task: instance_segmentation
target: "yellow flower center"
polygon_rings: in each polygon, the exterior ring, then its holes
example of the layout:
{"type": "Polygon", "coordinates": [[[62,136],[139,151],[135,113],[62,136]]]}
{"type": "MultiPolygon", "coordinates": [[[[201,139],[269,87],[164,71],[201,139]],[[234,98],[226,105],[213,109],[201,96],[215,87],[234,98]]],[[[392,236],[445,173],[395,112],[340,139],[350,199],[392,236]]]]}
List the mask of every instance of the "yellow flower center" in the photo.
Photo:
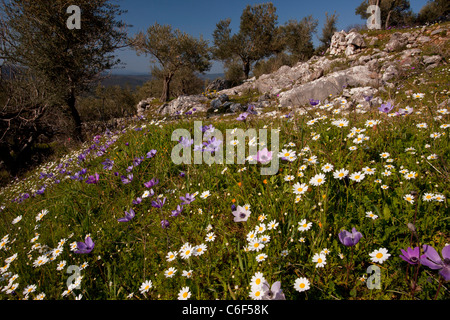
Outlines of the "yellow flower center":
{"type": "Polygon", "coordinates": [[[304,287],[305,289],[305,284],[304,283],[300,283],[299,287],[303,289],[304,287]]]}
{"type": "Polygon", "coordinates": [[[380,252],[376,254],[376,258],[377,258],[379,259],[383,257],[383,254],[380,252]]]}
{"type": "Polygon", "coordinates": [[[188,294],[188,292],[184,292],[182,296],[184,297],[182,298],[187,298],[188,294]]]}
{"type": "Polygon", "coordinates": [[[261,279],[256,279],[255,283],[258,285],[261,283],[261,279]]]}

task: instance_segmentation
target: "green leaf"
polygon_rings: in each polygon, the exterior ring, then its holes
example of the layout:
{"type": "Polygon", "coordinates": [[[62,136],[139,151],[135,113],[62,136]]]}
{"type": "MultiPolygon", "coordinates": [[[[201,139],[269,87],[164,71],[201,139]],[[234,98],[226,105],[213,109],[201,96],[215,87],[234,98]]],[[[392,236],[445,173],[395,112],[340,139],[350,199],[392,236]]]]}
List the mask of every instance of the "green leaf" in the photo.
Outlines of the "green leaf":
{"type": "Polygon", "coordinates": [[[385,220],[389,220],[391,217],[391,213],[389,208],[386,204],[383,209],[383,216],[385,220]]]}
{"type": "Polygon", "coordinates": [[[238,244],[238,248],[237,252],[238,256],[239,266],[242,272],[244,272],[244,268],[240,252],[240,247],[238,244]]]}

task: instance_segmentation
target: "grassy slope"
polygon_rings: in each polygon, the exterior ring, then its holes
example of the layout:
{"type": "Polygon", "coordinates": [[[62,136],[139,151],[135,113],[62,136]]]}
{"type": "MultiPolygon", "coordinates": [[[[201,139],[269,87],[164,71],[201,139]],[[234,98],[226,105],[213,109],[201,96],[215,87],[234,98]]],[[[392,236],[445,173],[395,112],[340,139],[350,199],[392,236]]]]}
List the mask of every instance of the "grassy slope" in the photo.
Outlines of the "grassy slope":
{"type": "MultiPolygon", "coordinates": [[[[0,294],[2,298],[22,299],[25,286],[35,284],[37,288],[30,298],[43,291],[48,299],[73,299],[72,293],[62,296],[67,287],[67,266],[89,264],[81,270],[81,288],[72,291],[86,299],[124,299],[133,292],[136,299],[176,299],[180,288],[189,286],[193,299],[249,299],[252,278],[257,271],[262,272],[269,283],[280,281],[287,299],[412,299],[410,284],[417,270],[398,257],[401,249],[427,243],[440,250],[450,242],[449,205],[448,128],[440,127],[448,122],[448,115],[436,106],[448,97],[449,66],[441,66],[428,75],[419,65],[397,88],[396,92],[385,93],[384,99],[393,98],[396,108],[412,106],[415,113],[404,117],[390,117],[373,109],[366,113],[338,113],[340,106],[318,109],[313,126],[307,123],[311,118],[298,112],[290,120],[284,117],[251,117],[245,124],[230,116],[203,120],[203,125],[212,124],[223,133],[232,128],[280,129],[280,147],[295,150],[300,159],[292,163],[280,161],[280,171],[275,176],[260,176],[258,164],[175,165],[171,160],[171,152],[176,143],[171,141],[172,132],[179,127],[193,132],[193,119],[188,117],[178,121],[142,121],[111,135],[105,135],[57,162],[44,166],[28,178],[1,191],[0,202],[5,206],[0,214],[1,260],[17,255],[14,261],[5,264],[0,294]],[[346,183],[333,178],[332,172],[325,173],[327,182],[318,187],[310,185],[310,180],[326,163],[355,172],[367,166],[376,169],[375,175],[367,175],[363,181],[346,183]],[[380,265],[382,290],[369,290],[361,279],[372,264],[369,253],[385,247],[392,256],[380,265]],[[260,252],[246,252],[248,233],[260,225],[260,215],[265,215],[266,234],[271,239],[260,252]],[[179,250],[187,242],[194,245],[206,244],[207,249],[203,255],[182,259],[179,253],[174,261],[166,261],[167,252],[179,250]],[[339,243],[338,232],[353,227],[363,234],[362,240],[352,250],[339,243]],[[96,245],[90,254],[76,254],[70,250],[70,244],[83,239],[89,233],[96,245]],[[235,223],[230,210],[233,205],[249,204],[252,213],[246,223],[235,223]],[[32,266],[38,258],[58,246],[66,238],[61,254],[41,266],[32,266]],[[197,199],[186,206],[178,217],[171,217],[171,213],[181,201],[179,197],[198,191],[197,199]],[[137,204],[132,201],[148,190],[143,184],[153,178],[159,179],[154,195],[137,204]],[[353,127],[364,129],[368,140],[356,146],[347,135],[353,127]],[[309,190],[297,203],[291,187],[297,182],[309,184],[309,190]],[[317,268],[311,257],[325,248],[329,250],[324,268],[317,268]],[[294,280],[306,276],[312,287],[306,292],[294,291],[294,280]],[[7,294],[9,273],[18,275],[16,292],[7,294]],[[423,201],[422,197],[427,192],[444,195],[445,201],[423,201]],[[136,213],[135,219],[125,224],[116,221],[132,208],[136,213]],[[314,154],[319,163],[310,165],[300,174],[299,167],[314,154]],[[160,195],[167,200],[162,210],[152,207],[151,203],[160,195]],[[153,286],[145,295],[138,292],[144,280],[152,280],[153,286]],[[23,195],[46,185],[44,194],[24,199],[23,195]],[[338,128],[332,124],[333,118],[350,120],[348,127],[338,128]],[[87,168],[83,182],[65,178],[87,168]],[[297,229],[302,219],[312,222],[311,229],[302,232],[297,229]],[[417,172],[416,179],[406,180],[400,169],[417,172]],[[412,205],[402,198],[413,190],[418,193],[412,205]],[[55,178],[38,178],[41,172],[52,173],[62,182],[54,185],[55,178]],[[112,170],[105,170],[101,163],[107,158],[115,161],[112,170]],[[86,184],[86,177],[99,173],[98,184],[86,184]],[[406,225],[414,221],[419,237],[414,238],[406,225]],[[164,273],[170,266],[178,269],[174,277],[166,278],[164,273]],[[413,99],[408,90],[425,93],[424,99],[413,99]],[[124,185],[119,176],[133,174],[132,182],[124,185]],[[395,167],[387,178],[381,174],[389,163],[395,167]],[[366,120],[381,120],[376,127],[365,127],[366,120]],[[255,258],[260,253],[267,253],[267,259],[259,264],[255,258]],[[143,162],[127,171],[137,157],[144,157],[143,162]],[[391,163],[380,157],[381,152],[390,152],[391,163]],[[182,270],[194,270],[191,278],[182,277],[182,270]],[[146,159],[146,153],[153,149],[158,150],[155,157],[146,159]],[[379,216],[375,221],[365,216],[368,210],[379,216]],[[170,221],[170,228],[161,228],[161,219],[170,221]],[[217,237],[209,243],[205,238],[210,231],[217,237]],[[201,193],[208,190],[212,194],[206,199],[200,199],[201,193]],[[275,230],[268,229],[270,220],[279,224],[275,230]],[[429,137],[434,131],[442,134],[437,140],[429,137]],[[77,163],[78,155],[87,154],[86,160],[77,163]],[[62,270],[56,270],[61,261],[68,262],[62,270]],[[49,212],[40,219],[36,217],[43,209],[49,212]],[[418,129],[418,123],[427,123],[427,129],[418,129]],[[294,181],[285,181],[286,175],[294,175],[294,181]],[[416,78],[423,78],[422,84],[417,85],[416,78]],[[12,225],[18,215],[23,219],[12,225]],[[60,174],[62,168],[72,172],[60,174]],[[426,159],[436,153],[437,159],[426,159]],[[22,203],[9,201],[22,198],[22,203]],[[348,150],[355,145],[357,150],[348,150]]],[[[435,297],[440,279],[438,273],[422,265],[418,271],[416,298],[431,299],[435,297]]],[[[438,299],[449,299],[448,284],[444,283],[439,292],[438,299]]]]}

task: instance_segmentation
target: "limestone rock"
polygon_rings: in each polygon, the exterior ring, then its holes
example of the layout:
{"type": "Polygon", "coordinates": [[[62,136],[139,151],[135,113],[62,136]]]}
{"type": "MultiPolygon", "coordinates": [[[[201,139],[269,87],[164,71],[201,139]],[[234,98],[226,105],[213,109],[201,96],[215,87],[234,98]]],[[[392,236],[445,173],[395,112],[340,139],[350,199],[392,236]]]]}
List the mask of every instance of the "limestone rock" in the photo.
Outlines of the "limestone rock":
{"type": "Polygon", "coordinates": [[[425,43],[431,41],[431,38],[427,36],[421,36],[417,38],[417,41],[421,43],[425,43]]]}
{"type": "Polygon", "coordinates": [[[286,107],[294,105],[300,105],[307,104],[310,99],[316,99],[323,100],[331,95],[337,95],[342,93],[345,87],[357,87],[374,86],[378,83],[378,79],[374,78],[372,72],[365,66],[356,66],[348,69],[335,72],[314,81],[295,87],[290,90],[283,92],[279,94],[280,107],[286,107]]]}
{"type": "Polygon", "coordinates": [[[384,81],[388,81],[398,76],[398,72],[397,68],[393,65],[389,65],[385,70],[382,76],[382,80],[384,81]]]}
{"type": "Polygon", "coordinates": [[[432,56],[423,56],[423,62],[426,64],[435,64],[439,63],[442,59],[443,58],[439,55],[434,55],[432,56]]]}
{"type": "Polygon", "coordinates": [[[356,32],[351,32],[346,36],[347,44],[348,45],[352,45],[356,47],[361,48],[366,47],[366,45],[364,39],[362,35],[356,32]]]}
{"type": "Polygon", "coordinates": [[[385,45],[385,51],[389,52],[398,51],[406,47],[408,41],[406,37],[401,33],[400,32],[396,32],[391,35],[389,42],[385,45]]]}
{"type": "Polygon", "coordinates": [[[137,112],[137,116],[140,117],[144,116],[144,112],[155,98],[151,97],[151,98],[146,99],[139,102],[136,108],[137,112]]]}
{"type": "Polygon", "coordinates": [[[347,88],[343,90],[342,96],[348,99],[350,99],[358,103],[361,103],[365,101],[365,97],[372,97],[379,92],[378,91],[378,90],[369,86],[365,87],[359,87],[347,89],[347,88]]]}
{"type": "Polygon", "coordinates": [[[219,78],[214,80],[206,87],[206,91],[208,92],[219,91],[223,90],[228,89],[231,87],[229,81],[221,78],[219,78]]]}
{"type": "Polygon", "coordinates": [[[194,111],[206,111],[207,107],[206,106],[206,102],[208,99],[202,95],[183,95],[168,103],[163,104],[158,108],[157,112],[162,115],[173,115],[183,113],[190,110],[197,109],[194,111]]]}

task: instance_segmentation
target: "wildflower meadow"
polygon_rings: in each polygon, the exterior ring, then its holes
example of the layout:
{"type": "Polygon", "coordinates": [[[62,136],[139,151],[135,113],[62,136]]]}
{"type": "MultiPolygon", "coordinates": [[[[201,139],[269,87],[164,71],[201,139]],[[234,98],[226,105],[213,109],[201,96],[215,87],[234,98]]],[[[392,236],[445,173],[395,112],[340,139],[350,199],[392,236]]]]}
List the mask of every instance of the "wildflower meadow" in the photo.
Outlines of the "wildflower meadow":
{"type": "MultiPolygon", "coordinates": [[[[5,299],[59,299],[245,300],[249,299],[324,300],[438,300],[449,299],[450,259],[449,206],[449,112],[447,107],[437,107],[435,100],[443,101],[448,95],[448,90],[407,95],[400,90],[382,105],[361,105],[351,108],[344,97],[334,97],[299,108],[267,110],[258,114],[225,115],[208,118],[194,112],[175,119],[147,116],[129,123],[121,129],[94,136],[84,146],[55,161],[43,165],[27,177],[0,190],[0,298],[5,299]],[[214,131],[270,129],[279,136],[279,145],[274,148],[270,139],[263,141],[259,137],[246,139],[245,162],[174,163],[172,150],[182,144],[181,152],[198,152],[204,157],[213,155],[231,144],[237,149],[242,140],[213,139],[214,131]],[[171,140],[172,132],[182,128],[193,134],[197,121],[202,121],[203,140],[200,145],[186,139],[171,140]],[[261,168],[268,165],[269,161],[277,161],[279,168],[273,175],[261,175],[261,168]],[[248,146],[257,146],[258,154],[249,154],[248,146]]],[[[448,76],[449,69],[440,72],[448,76]]]]}

